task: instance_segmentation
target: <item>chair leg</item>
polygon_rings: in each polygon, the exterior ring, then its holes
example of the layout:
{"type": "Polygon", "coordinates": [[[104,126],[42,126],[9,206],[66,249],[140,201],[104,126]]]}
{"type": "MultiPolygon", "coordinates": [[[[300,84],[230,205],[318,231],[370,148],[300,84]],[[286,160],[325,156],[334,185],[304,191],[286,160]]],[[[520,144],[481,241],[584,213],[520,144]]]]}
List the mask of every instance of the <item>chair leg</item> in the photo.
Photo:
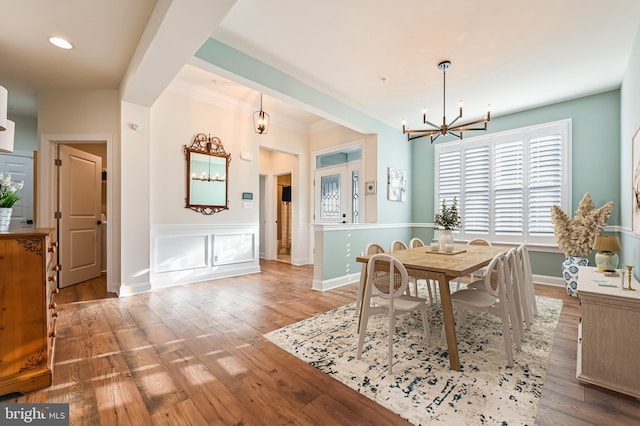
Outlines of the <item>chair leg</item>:
{"type": "Polygon", "coordinates": [[[432,285],[433,281],[429,279],[426,279],[427,291],[428,289],[429,298],[431,305],[434,305],[436,301],[434,296],[435,292],[433,289],[432,285]]]}
{"type": "Polygon", "coordinates": [[[392,369],[393,347],[393,336],[395,329],[395,314],[392,312],[390,312],[389,329],[388,333],[389,335],[389,348],[388,365],[388,369],[390,376],[392,373],[392,369]]]}
{"type": "Polygon", "coordinates": [[[513,367],[513,357],[512,344],[510,336],[510,331],[508,319],[508,313],[504,312],[502,320],[503,335],[504,339],[505,349],[505,353],[507,361],[508,366],[513,367]]]}
{"type": "Polygon", "coordinates": [[[363,310],[360,330],[358,338],[358,342],[356,358],[360,360],[362,352],[364,340],[366,333],[369,316],[369,311],[363,310]]]}
{"type": "Polygon", "coordinates": [[[423,306],[421,309],[423,323],[424,331],[424,336],[426,341],[426,345],[429,346],[430,344],[430,337],[429,324],[427,316],[426,306],[423,306]]]}

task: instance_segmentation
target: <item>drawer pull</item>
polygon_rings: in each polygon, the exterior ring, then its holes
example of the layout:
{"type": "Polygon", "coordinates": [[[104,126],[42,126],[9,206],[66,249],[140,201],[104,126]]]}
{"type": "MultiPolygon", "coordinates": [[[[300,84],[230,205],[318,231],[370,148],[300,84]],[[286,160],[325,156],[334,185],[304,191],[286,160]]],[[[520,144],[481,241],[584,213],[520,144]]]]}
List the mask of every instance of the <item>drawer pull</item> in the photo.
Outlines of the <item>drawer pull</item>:
{"type": "Polygon", "coordinates": [[[58,245],[58,243],[57,242],[53,242],[48,249],[48,252],[52,252],[51,253],[55,252],[58,245]]]}
{"type": "Polygon", "coordinates": [[[52,282],[56,282],[57,281],[57,277],[55,276],[50,276],[49,275],[48,280],[52,282]]]}
{"type": "Polygon", "coordinates": [[[59,314],[58,312],[53,312],[51,316],[53,317],[51,318],[56,318],[60,315],[59,314]]]}
{"type": "Polygon", "coordinates": [[[54,329],[53,331],[49,333],[49,337],[52,337],[53,338],[57,337],[57,331],[54,329]]]}
{"type": "Polygon", "coordinates": [[[56,288],[52,290],[52,294],[56,294],[60,293],[60,289],[56,287],[56,288]]]}
{"type": "Polygon", "coordinates": [[[57,306],[56,302],[52,302],[51,304],[50,302],[49,309],[56,309],[57,307],[57,306]]]}
{"type": "Polygon", "coordinates": [[[61,269],[60,265],[56,265],[52,268],[54,269],[52,270],[57,272],[61,270],[61,269]]]}

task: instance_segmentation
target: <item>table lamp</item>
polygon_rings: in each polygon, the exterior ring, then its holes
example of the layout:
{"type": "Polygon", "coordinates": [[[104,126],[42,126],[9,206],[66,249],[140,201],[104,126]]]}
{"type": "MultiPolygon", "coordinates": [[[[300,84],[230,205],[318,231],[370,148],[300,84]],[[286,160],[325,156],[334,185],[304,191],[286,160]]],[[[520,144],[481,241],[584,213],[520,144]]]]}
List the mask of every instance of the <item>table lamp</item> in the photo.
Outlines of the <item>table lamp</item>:
{"type": "Polygon", "coordinates": [[[596,236],[594,241],[593,250],[598,250],[595,256],[595,260],[598,271],[615,271],[619,263],[619,259],[617,254],[621,249],[619,238],[618,236],[596,236]]]}

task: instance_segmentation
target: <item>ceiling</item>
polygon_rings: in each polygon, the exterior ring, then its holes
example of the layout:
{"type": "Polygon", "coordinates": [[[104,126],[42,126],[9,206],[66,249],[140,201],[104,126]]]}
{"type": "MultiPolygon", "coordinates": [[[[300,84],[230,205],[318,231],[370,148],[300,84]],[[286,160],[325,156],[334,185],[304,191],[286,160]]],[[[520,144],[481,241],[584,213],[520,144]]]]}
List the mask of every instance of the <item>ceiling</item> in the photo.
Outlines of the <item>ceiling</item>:
{"type": "MultiPolygon", "coordinates": [[[[447,116],[453,117],[460,99],[464,100],[466,119],[479,118],[491,103],[492,117],[620,87],[640,21],[640,0],[585,1],[581,0],[539,0],[535,2],[458,0],[408,0],[371,2],[366,0],[303,2],[295,0],[238,0],[212,33],[212,37],[265,63],[389,125],[398,126],[403,117],[411,128],[418,125],[423,107],[429,108],[431,118],[442,115],[442,72],[437,69],[438,62],[447,58],[453,64],[447,72],[447,116]]],[[[0,0],[6,18],[0,28],[0,84],[9,89],[9,114],[35,116],[35,96],[40,90],[117,89],[156,4],[156,0],[111,0],[107,2],[30,0],[0,0]],[[54,48],[46,41],[50,35],[66,36],[76,47],[69,51],[54,48]]],[[[234,82],[233,76],[220,77],[189,65],[178,74],[178,80],[258,108],[260,87],[234,82]]],[[[308,126],[322,118],[290,104],[285,97],[268,91],[263,104],[276,122],[279,114],[308,126]]]]}

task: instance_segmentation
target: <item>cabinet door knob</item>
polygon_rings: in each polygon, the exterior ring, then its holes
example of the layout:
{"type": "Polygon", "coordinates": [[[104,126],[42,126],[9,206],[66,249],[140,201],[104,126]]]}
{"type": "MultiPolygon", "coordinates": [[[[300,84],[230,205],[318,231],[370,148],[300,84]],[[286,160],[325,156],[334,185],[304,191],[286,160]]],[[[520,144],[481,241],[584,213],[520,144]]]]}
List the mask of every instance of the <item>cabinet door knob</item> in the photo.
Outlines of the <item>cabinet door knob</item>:
{"type": "Polygon", "coordinates": [[[60,289],[58,288],[56,288],[52,290],[52,294],[58,294],[60,291],[60,289]]]}
{"type": "Polygon", "coordinates": [[[52,282],[56,282],[57,281],[57,277],[55,276],[50,276],[49,275],[48,280],[52,282]]]}
{"type": "Polygon", "coordinates": [[[56,302],[52,302],[51,304],[50,302],[49,309],[56,309],[57,307],[57,306],[56,302]]]}

